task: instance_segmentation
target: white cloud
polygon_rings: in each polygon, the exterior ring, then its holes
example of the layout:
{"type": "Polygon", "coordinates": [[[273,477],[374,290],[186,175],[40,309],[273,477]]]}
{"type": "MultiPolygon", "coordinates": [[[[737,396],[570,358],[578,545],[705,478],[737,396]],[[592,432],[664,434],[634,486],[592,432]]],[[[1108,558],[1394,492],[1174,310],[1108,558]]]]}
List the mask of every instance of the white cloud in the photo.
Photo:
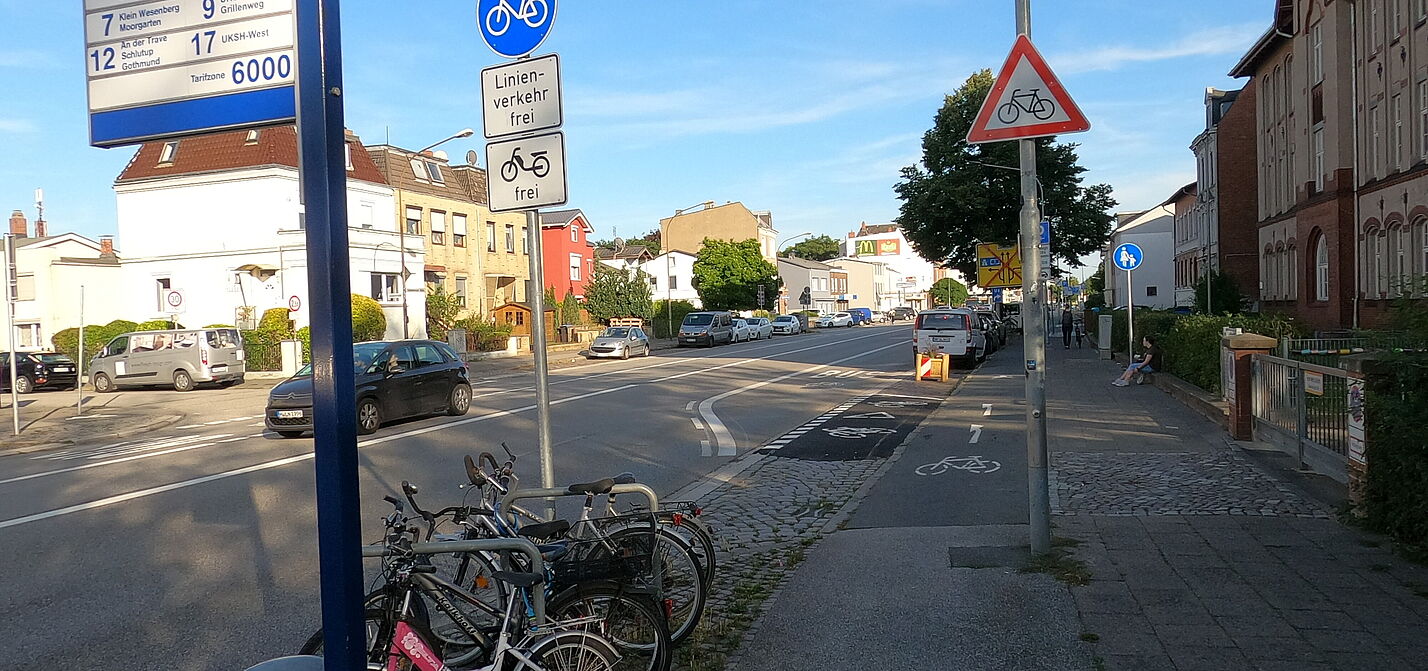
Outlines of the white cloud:
{"type": "Polygon", "coordinates": [[[0,118],[0,132],[9,133],[30,133],[38,131],[38,127],[31,121],[26,119],[0,118]]]}
{"type": "Polygon", "coordinates": [[[1193,56],[1240,54],[1246,51],[1263,32],[1266,27],[1261,23],[1247,23],[1213,28],[1196,31],[1168,44],[1148,47],[1114,46],[1058,55],[1050,60],[1059,74],[1114,70],[1128,64],[1168,60],[1193,56]]]}
{"type": "Polygon", "coordinates": [[[35,50],[0,50],[0,67],[23,68],[47,68],[57,65],[58,61],[53,54],[35,50]]]}

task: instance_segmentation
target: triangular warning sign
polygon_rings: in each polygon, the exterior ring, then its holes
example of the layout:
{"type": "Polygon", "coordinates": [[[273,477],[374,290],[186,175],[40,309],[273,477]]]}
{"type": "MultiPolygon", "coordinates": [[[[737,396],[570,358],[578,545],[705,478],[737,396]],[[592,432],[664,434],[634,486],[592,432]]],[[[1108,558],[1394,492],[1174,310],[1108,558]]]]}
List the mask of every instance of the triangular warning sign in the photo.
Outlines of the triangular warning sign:
{"type": "Polygon", "coordinates": [[[983,104],[967,136],[968,143],[981,143],[1052,135],[1089,130],[1090,124],[1057,79],[1025,34],[1019,35],[990,92],[983,104]]]}

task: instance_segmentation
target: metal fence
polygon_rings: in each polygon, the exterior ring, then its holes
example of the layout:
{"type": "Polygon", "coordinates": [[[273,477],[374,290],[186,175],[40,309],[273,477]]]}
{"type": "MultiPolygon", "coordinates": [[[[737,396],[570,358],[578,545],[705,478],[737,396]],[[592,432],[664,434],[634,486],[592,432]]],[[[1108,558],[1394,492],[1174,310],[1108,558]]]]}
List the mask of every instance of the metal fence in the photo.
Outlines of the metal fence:
{"type": "Polygon", "coordinates": [[[1364,331],[1336,336],[1305,338],[1285,338],[1280,340],[1280,356],[1297,361],[1325,366],[1341,367],[1345,355],[1375,351],[1423,348],[1426,344],[1422,339],[1403,332],[1391,331],[1364,331]]]}
{"type": "Polygon", "coordinates": [[[282,371],[282,362],[281,343],[276,342],[268,343],[244,341],[245,366],[246,370],[255,372],[276,371],[282,371]]]}
{"type": "Polygon", "coordinates": [[[1337,368],[1266,355],[1253,355],[1253,412],[1256,438],[1263,439],[1298,457],[1300,465],[1347,483],[1348,425],[1348,373],[1337,368]]]}

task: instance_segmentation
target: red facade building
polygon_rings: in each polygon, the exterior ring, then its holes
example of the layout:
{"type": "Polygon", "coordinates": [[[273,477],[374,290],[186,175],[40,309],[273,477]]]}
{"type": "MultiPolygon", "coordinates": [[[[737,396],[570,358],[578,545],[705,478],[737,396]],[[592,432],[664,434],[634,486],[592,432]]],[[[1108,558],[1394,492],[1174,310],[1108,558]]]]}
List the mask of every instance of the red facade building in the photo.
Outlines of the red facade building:
{"type": "Polygon", "coordinates": [[[557,299],[563,299],[567,292],[572,293],[577,297],[583,297],[594,268],[594,245],[590,237],[594,232],[582,211],[578,209],[567,209],[540,213],[542,253],[545,286],[553,290],[557,299]]]}

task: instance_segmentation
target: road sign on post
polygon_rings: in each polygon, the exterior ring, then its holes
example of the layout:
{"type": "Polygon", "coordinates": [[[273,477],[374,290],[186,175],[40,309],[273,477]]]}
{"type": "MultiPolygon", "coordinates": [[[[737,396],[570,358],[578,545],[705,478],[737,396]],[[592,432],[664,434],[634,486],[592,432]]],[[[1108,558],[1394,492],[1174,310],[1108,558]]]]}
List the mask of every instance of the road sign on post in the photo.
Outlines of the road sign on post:
{"type": "Polygon", "coordinates": [[[1128,359],[1133,361],[1135,344],[1134,337],[1133,304],[1132,279],[1132,271],[1138,268],[1142,263],[1144,256],[1142,249],[1134,243],[1123,243],[1112,252],[1112,259],[1115,266],[1126,272],[1126,294],[1128,337],[1128,359]]]}
{"type": "Polygon", "coordinates": [[[265,0],[261,2],[221,2],[217,0],[171,0],[137,5],[130,0],[84,0],[85,53],[91,145],[99,147],[113,147],[156,138],[287,122],[294,120],[296,72],[294,0],[265,0]]]}
{"type": "Polygon", "coordinates": [[[1090,130],[1089,122],[1032,44],[1027,34],[1021,33],[1018,37],[967,136],[968,143],[977,143],[1037,137],[1090,130]]]}
{"type": "Polygon", "coordinates": [[[164,305],[164,311],[169,314],[177,314],[182,312],[185,298],[182,291],[175,289],[165,290],[163,299],[164,305]]]}
{"type": "Polygon", "coordinates": [[[563,122],[562,101],[558,54],[552,54],[538,58],[524,59],[512,63],[485,68],[481,72],[484,134],[486,138],[496,138],[514,134],[534,132],[560,127],[563,122]]]}
{"type": "Polygon", "coordinates": [[[1022,262],[1018,247],[985,243],[977,245],[977,266],[978,286],[985,288],[1014,288],[1022,286],[1022,262]]]}
{"type": "Polygon", "coordinates": [[[477,4],[477,20],[483,39],[494,52],[506,58],[519,58],[533,52],[546,39],[554,22],[558,0],[517,0],[514,6],[511,0],[479,0],[477,4]]]}
{"type": "Polygon", "coordinates": [[[488,195],[491,212],[534,210],[542,207],[565,204],[567,200],[564,142],[563,133],[555,132],[547,134],[488,143],[486,149],[488,172],[488,195]]]}

